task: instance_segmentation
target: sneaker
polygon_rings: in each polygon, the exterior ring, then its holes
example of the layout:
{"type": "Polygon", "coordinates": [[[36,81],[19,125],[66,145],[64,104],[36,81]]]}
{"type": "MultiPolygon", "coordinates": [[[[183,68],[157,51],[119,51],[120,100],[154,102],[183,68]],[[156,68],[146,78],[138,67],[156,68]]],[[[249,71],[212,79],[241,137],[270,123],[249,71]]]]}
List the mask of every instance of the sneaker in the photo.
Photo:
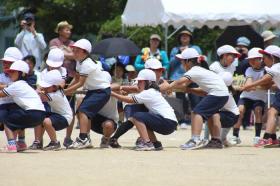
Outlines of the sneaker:
{"type": "Polygon", "coordinates": [[[31,150],[42,150],[43,148],[43,143],[37,140],[35,140],[29,148],[31,150]]]}
{"type": "Polygon", "coordinates": [[[91,148],[93,147],[90,139],[88,138],[86,138],[83,140],[78,137],[77,136],[75,143],[74,141],[73,145],[70,146],[70,148],[73,147],[75,149],[82,149],[91,148]]]}
{"type": "Polygon", "coordinates": [[[278,148],[280,144],[279,140],[277,139],[275,140],[271,140],[271,143],[264,146],[262,147],[267,148],[278,148]]]}
{"type": "Polygon", "coordinates": [[[9,153],[13,153],[17,152],[17,145],[16,144],[10,145],[8,144],[4,147],[4,151],[9,153]]]}
{"type": "Polygon", "coordinates": [[[253,138],[253,144],[254,146],[258,144],[261,138],[257,136],[253,138]]]}
{"type": "Polygon", "coordinates": [[[257,145],[256,143],[254,146],[256,147],[260,147],[269,146],[273,144],[273,140],[271,138],[267,139],[260,139],[257,145]]]}
{"type": "Polygon", "coordinates": [[[161,142],[159,141],[155,141],[154,143],[153,141],[154,150],[157,151],[163,150],[163,147],[161,142]]]}
{"type": "Polygon", "coordinates": [[[155,149],[153,143],[151,142],[144,142],[144,140],[143,140],[136,146],[135,150],[138,151],[151,151],[155,149]]]}
{"type": "Polygon", "coordinates": [[[135,143],[135,146],[137,146],[143,143],[145,141],[140,137],[138,137],[135,143]]]}
{"type": "Polygon", "coordinates": [[[108,137],[103,136],[101,139],[100,148],[109,148],[109,146],[110,138],[108,137]]]}
{"type": "Polygon", "coordinates": [[[223,147],[223,145],[221,141],[219,140],[212,140],[212,139],[202,148],[205,149],[222,149],[223,147]]]}
{"type": "Polygon", "coordinates": [[[56,142],[52,141],[47,145],[47,146],[42,149],[45,151],[54,150],[55,151],[60,150],[61,146],[59,141],[56,142]]]}
{"type": "Polygon", "coordinates": [[[185,122],[180,124],[180,129],[185,130],[188,128],[187,122],[186,124],[185,122]]]}
{"type": "Polygon", "coordinates": [[[191,150],[201,148],[204,144],[205,146],[205,142],[202,140],[197,141],[197,142],[192,139],[191,139],[184,144],[179,147],[183,150],[191,150]]]}
{"type": "Polygon", "coordinates": [[[27,150],[27,146],[25,142],[21,141],[17,141],[16,143],[17,147],[17,151],[20,152],[27,150]]]}
{"type": "Polygon", "coordinates": [[[119,144],[117,139],[115,138],[111,138],[109,142],[109,145],[113,148],[121,148],[121,146],[119,144]]]}
{"type": "Polygon", "coordinates": [[[64,138],[63,146],[67,149],[69,149],[70,146],[73,145],[74,142],[73,141],[71,138],[64,138]]]}
{"type": "Polygon", "coordinates": [[[231,146],[233,146],[241,143],[241,141],[239,137],[233,136],[228,140],[230,141],[228,141],[231,146]]]}

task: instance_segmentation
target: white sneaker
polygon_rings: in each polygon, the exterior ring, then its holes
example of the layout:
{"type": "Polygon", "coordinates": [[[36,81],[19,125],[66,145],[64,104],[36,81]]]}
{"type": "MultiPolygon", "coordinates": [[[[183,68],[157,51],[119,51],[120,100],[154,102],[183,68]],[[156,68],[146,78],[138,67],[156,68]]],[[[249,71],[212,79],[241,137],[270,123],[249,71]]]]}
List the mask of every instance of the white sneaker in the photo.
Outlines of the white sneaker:
{"type": "Polygon", "coordinates": [[[180,125],[180,129],[183,129],[184,130],[188,128],[188,127],[187,123],[181,123],[180,125]]]}
{"type": "Polygon", "coordinates": [[[73,148],[76,149],[80,149],[93,148],[91,141],[89,138],[86,138],[83,140],[78,137],[77,137],[75,142],[73,144],[73,148]]]}
{"type": "Polygon", "coordinates": [[[261,138],[256,136],[256,137],[253,138],[253,144],[254,146],[258,144],[259,144],[259,142],[261,138]]]}
{"type": "Polygon", "coordinates": [[[180,148],[183,150],[191,150],[198,149],[204,146],[205,146],[205,141],[203,140],[195,141],[192,139],[190,139],[190,140],[186,142],[187,143],[181,145],[180,148]]]}
{"type": "Polygon", "coordinates": [[[234,145],[240,144],[241,142],[240,138],[235,136],[233,136],[229,139],[228,143],[229,141],[229,144],[233,146],[234,145]]]}

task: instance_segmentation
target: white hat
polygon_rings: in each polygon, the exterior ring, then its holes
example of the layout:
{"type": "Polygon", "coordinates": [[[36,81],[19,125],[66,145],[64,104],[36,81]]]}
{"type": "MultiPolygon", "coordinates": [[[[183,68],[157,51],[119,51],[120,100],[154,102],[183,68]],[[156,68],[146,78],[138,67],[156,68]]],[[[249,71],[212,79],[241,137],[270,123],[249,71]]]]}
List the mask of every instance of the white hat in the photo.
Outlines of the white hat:
{"type": "Polygon", "coordinates": [[[280,58],[280,48],[278,46],[274,45],[271,45],[267,47],[263,50],[259,50],[259,53],[263,54],[270,55],[280,58]]]}
{"type": "Polygon", "coordinates": [[[238,56],[236,57],[240,57],[241,55],[235,48],[229,45],[224,45],[220,47],[217,49],[217,53],[219,57],[220,56],[224,54],[234,54],[238,56]]]}
{"type": "Polygon", "coordinates": [[[230,86],[232,84],[233,80],[233,75],[229,72],[220,72],[218,75],[222,78],[226,85],[226,86],[230,86]]]}
{"type": "Polygon", "coordinates": [[[250,49],[248,53],[248,57],[246,59],[260,58],[264,57],[263,56],[259,51],[263,49],[255,47],[251,49],[250,49]]]}
{"type": "Polygon", "coordinates": [[[137,78],[134,79],[136,80],[145,80],[152,81],[156,81],[156,75],[152,70],[148,69],[145,69],[141,70],[138,74],[137,78]]]}
{"type": "Polygon", "coordinates": [[[39,85],[44,88],[50,87],[54,85],[60,85],[63,81],[63,79],[60,72],[57,70],[50,70],[52,71],[48,71],[44,77],[44,79],[43,80],[39,82],[39,85]]]}
{"type": "Polygon", "coordinates": [[[145,62],[145,66],[144,64],[145,69],[155,69],[153,70],[160,69],[165,69],[162,67],[162,63],[158,60],[155,58],[151,58],[149,59],[145,62]]]}
{"type": "Polygon", "coordinates": [[[0,60],[14,62],[18,60],[22,60],[23,56],[21,52],[18,48],[14,47],[11,47],[7,48],[4,54],[4,57],[0,60]]]}
{"type": "Polygon", "coordinates": [[[7,71],[18,71],[28,74],[29,72],[29,68],[28,64],[24,61],[20,60],[18,60],[14,62],[7,71]]]}
{"type": "Polygon", "coordinates": [[[199,54],[195,49],[191,48],[186,48],[186,50],[185,48],[181,54],[177,54],[176,57],[180,59],[187,59],[198,58],[200,55],[199,54]]]}
{"type": "Polygon", "coordinates": [[[133,72],[136,71],[135,67],[132,65],[126,65],[125,68],[125,70],[129,72],[133,72]]]}
{"type": "Polygon", "coordinates": [[[85,39],[81,39],[77,41],[71,46],[74,47],[75,47],[86,50],[88,53],[91,53],[92,49],[92,46],[89,40],[85,39]]]}
{"type": "Polygon", "coordinates": [[[268,30],[267,30],[263,32],[262,32],[261,36],[263,37],[264,41],[265,42],[272,39],[277,37],[272,31],[268,30]]]}
{"type": "Polygon", "coordinates": [[[47,65],[51,67],[55,67],[54,68],[62,66],[64,59],[64,53],[61,49],[57,48],[52,48],[54,49],[51,49],[48,55],[46,62],[47,65]]]}

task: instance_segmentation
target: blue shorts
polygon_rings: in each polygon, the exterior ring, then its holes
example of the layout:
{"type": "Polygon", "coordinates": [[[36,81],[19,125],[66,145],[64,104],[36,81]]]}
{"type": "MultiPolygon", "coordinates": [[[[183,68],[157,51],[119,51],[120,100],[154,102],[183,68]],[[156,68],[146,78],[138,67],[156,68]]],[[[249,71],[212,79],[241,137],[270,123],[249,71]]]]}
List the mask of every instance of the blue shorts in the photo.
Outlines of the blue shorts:
{"type": "Polygon", "coordinates": [[[243,105],[245,105],[243,106],[247,109],[245,110],[253,110],[257,107],[261,107],[264,112],[265,102],[261,100],[254,100],[247,98],[240,98],[238,102],[238,106],[243,105]]]}
{"type": "Polygon", "coordinates": [[[228,96],[218,96],[208,95],[202,99],[194,109],[193,112],[202,116],[204,120],[206,120],[210,117],[217,113],[219,113],[219,110],[226,104],[228,100],[228,96]]]}
{"type": "Polygon", "coordinates": [[[133,114],[132,118],[144,123],[149,130],[154,131],[158,133],[163,135],[167,135],[172,133],[175,131],[177,126],[177,122],[163,117],[161,115],[148,112],[137,112],[133,114]]]}
{"type": "Polygon", "coordinates": [[[6,103],[8,104],[4,104],[0,105],[0,131],[3,131],[4,130],[4,126],[3,123],[5,118],[6,118],[9,111],[10,110],[14,108],[15,108],[19,107],[14,103],[6,103]]]}
{"type": "Polygon", "coordinates": [[[89,119],[92,119],[103,107],[108,101],[110,98],[111,91],[110,87],[105,89],[91,90],[87,92],[80,106],[77,111],[77,112],[81,112],[86,114],[89,119]]]}
{"type": "Polygon", "coordinates": [[[67,128],[69,125],[67,120],[66,119],[66,118],[59,114],[51,112],[47,112],[49,113],[46,113],[46,118],[49,118],[51,120],[53,128],[57,131],[67,128]]]}
{"type": "Polygon", "coordinates": [[[102,124],[106,121],[112,121],[112,122],[114,126],[114,130],[118,129],[117,128],[117,126],[116,122],[111,119],[106,117],[99,114],[97,114],[92,118],[91,123],[91,130],[92,130],[97,133],[99,134],[103,134],[103,128],[102,124]]]}
{"type": "Polygon", "coordinates": [[[232,128],[230,127],[234,126],[235,123],[237,123],[239,116],[240,115],[235,115],[234,113],[227,111],[221,111],[219,112],[220,116],[221,127],[224,128],[232,128]]]}
{"type": "Polygon", "coordinates": [[[279,90],[277,91],[276,91],[275,95],[275,99],[272,105],[270,106],[273,107],[280,113],[280,90],[279,90]]]}
{"type": "Polygon", "coordinates": [[[127,119],[133,115],[134,113],[139,112],[149,112],[149,111],[145,106],[144,104],[128,104],[130,105],[126,105],[124,108],[124,112],[126,119],[127,119]]]}
{"type": "Polygon", "coordinates": [[[33,110],[23,110],[23,109],[19,107],[9,111],[6,118],[4,119],[4,123],[10,130],[14,131],[19,129],[21,130],[27,128],[33,128],[43,123],[44,120],[46,115],[45,111],[33,110]]]}

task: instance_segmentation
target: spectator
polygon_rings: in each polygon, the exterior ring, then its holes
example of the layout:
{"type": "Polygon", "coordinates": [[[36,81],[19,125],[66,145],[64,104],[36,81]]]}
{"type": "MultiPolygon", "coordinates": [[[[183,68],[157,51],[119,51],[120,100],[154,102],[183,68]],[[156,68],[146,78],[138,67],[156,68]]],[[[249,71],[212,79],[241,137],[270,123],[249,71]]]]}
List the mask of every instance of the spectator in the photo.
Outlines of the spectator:
{"type": "Polygon", "coordinates": [[[36,62],[35,71],[37,71],[41,70],[42,60],[42,53],[43,51],[46,47],[47,46],[44,39],[43,34],[39,33],[36,32],[35,25],[35,18],[33,14],[31,13],[27,13],[23,15],[23,20],[21,20],[20,25],[22,29],[20,33],[18,34],[17,35],[15,41],[15,45],[20,49],[23,54],[23,56],[31,55],[35,56],[36,62]]]}
{"type": "Polygon", "coordinates": [[[272,45],[275,40],[277,37],[272,31],[268,30],[267,30],[263,32],[262,32],[261,36],[263,37],[264,41],[264,46],[265,48],[270,45],[272,45]]]}

